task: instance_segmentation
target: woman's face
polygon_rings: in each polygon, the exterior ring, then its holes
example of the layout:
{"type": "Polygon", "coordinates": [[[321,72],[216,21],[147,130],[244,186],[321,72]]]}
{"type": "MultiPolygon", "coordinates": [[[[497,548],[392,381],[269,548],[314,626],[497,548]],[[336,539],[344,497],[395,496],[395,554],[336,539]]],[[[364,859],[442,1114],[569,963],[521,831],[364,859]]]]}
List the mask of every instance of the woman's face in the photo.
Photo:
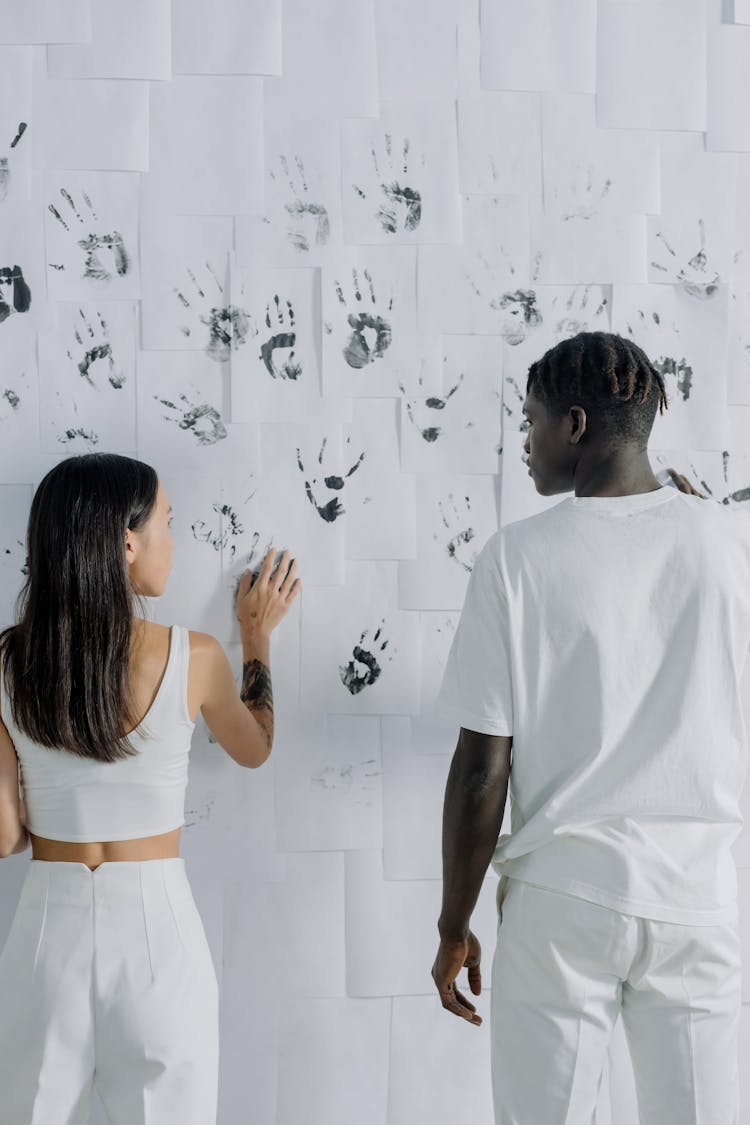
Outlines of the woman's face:
{"type": "Polygon", "coordinates": [[[171,530],[171,505],[160,481],[158,487],[156,504],[146,524],[140,531],[126,530],[126,556],[131,584],[142,595],[151,597],[160,596],[164,591],[171,568],[174,542],[171,530]]]}

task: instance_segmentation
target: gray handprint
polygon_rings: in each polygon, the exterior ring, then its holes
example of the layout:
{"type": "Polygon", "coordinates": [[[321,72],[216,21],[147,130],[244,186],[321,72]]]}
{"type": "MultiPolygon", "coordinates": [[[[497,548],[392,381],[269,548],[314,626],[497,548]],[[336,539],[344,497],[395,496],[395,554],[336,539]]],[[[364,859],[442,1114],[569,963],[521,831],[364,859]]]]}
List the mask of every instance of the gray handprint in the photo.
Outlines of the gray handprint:
{"type": "MultiPolygon", "coordinates": [[[[224,288],[210,262],[205,261],[203,275],[200,280],[192,269],[186,267],[185,271],[188,277],[188,283],[183,283],[181,287],[173,287],[173,291],[183,309],[197,315],[199,322],[208,329],[208,339],[205,353],[218,362],[226,362],[230,357],[232,350],[236,350],[246,341],[250,327],[250,319],[246,310],[234,305],[223,303],[224,288]]],[[[186,337],[191,335],[191,326],[183,323],[179,329],[186,337]]]]}
{"type": "MultiPolygon", "coordinates": [[[[292,198],[283,205],[290,218],[290,226],[286,229],[289,240],[296,250],[300,252],[309,251],[312,236],[317,245],[326,245],[330,236],[330,223],[327,208],[321,203],[310,199],[303,161],[297,153],[293,158],[297,173],[296,179],[290,168],[286,155],[280,154],[278,160],[292,198]]],[[[278,182],[276,173],[272,170],[268,173],[274,182],[278,182]]]]}
{"type": "Polygon", "coordinates": [[[259,357],[272,377],[296,381],[303,372],[302,365],[295,358],[294,348],[296,344],[295,318],[293,306],[290,301],[286,299],[286,310],[282,306],[279,295],[274,295],[275,314],[272,314],[270,302],[266,307],[265,323],[268,329],[274,328],[278,330],[262,344],[259,357]],[[281,364],[277,366],[275,354],[281,350],[288,353],[281,364]]]}
{"type": "MultiPolygon", "coordinates": [[[[420,192],[404,183],[399,182],[398,176],[408,177],[408,158],[410,147],[409,138],[404,138],[401,158],[400,171],[396,168],[392,150],[392,135],[388,132],[384,136],[384,150],[381,150],[381,160],[384,169],[382,173],[374,146],[371,151],[375,172],[380,182],[380,189],[386,200],[379,203],[375,216],[385,233],[395,233],[400,229],[411,231],[416,229],[421,221],[422,199],[420,192]]],[[[367,199],[367,193],[357,185],[353,184],[353,189],[361,199],[367,199]]]]}
{"type": "MultiPolygon", "coordinates": [[[[380,315],[374,310],[354,313],[348,313],[347,320],[352,332],[343,350],[343,355],[349,366],[360,369],[381,358],[390,346],[392,341],[391,322],[380,315]]],[[[360,290],[358,271],[355,266],[352,270],[354,299],[361,304],[367,295],[360,290]]],[[[373,306],[378,305],[370,272],[365,268],[363,272],[369,290],[370,302],[373,306]]],[[[340,283],[336,280],[335,287],[339,302],[347,308],[347,303],[340,283]]],[[[391,295],[387,307],[387,312],[392,311],[393,299],[391,295]]]]}
{"type": "MultiPolygon", "coordinates": [[[[6,198],[9,190],[11,172],[8,157],[0,157],[0,203],[6,198]]],[[[27,127],[27,122],[19,122],[16,135],[10,145],[10,149],[14,149],[23,135],[27,127]]]]}
{"type": "MultiPolygon", "coordinates": [[[[698,220],[700,246],[696,253],[689,258],[685,266],[681,267],[677,274],[677,282],[682,289],[690,295],[704,300],[711,298],[716,295],[721,279],[717,271],[713,271],[713,276],[710,280],[707,272],[708,262],[706,251],[705,223],[702,218],[698,220]]],[[[677,258],[676,252],[667,240],[663,232],[659,231],[655,234],[672,258],[677,258]]],[[[651,260],[651,266],[665,273],[669,272],[668,268],[661,263],[651,260]]]]}
{"type": "Polygon", "coordinates": [[[80,324],[73,326],[73,333],[76,341],[82,350],[77,361],[70,349],[66,350],[68,358],[77,365],[78,372],[92,386],[96,385],[91,375],[91,368],[101,361],[106,361],[108,382],[116,389],[121,389],[125,381],[122,372],[116,372],[107,322],[97,309],[95,319],[99,321],[96,327],[91,323],[83,309],[79,308],[80,324]]]}
{"type": "MultiPolygon", "coordinates": [[[[467,546],[475,537],[476,533],[471,524],[470,514],[471,508],[470,497],[464,496],[460,511],[452,493],[449,493],[445,502],[439,500],[438,507],[442,522],[450,536],[445,545],[447,556],[468,572],[472,572],[475,555],[473,551],[467,550],[467,546]]],[[[438,535],[434,534],[433,539],[438,541],[438,535]]]]}
{"type": "Polygon", "coordinates": [[[227,437],[227,431],[218,411],[208,403],[191,404],[186,395],[181,393],[178,397],[186,405],[182,407],[172,401],[153,396],[162,405],[177,413],[177,417],[167,414],[162,417],[171,422],[176,422],[180,429],[192,432],[198,445],[212,445],[227,437]]]}
{"type": "MultiPolygon", "coordinates": [[[[131,267],[130,259],[121,234],[117,230],[100,232],[90,230],[86,236],[75,241],[84,254],[84,263],[82,276],[90,280],[103,281],[110,281],[115,273],[120,276],[127,274],[131,267]]],[[[77,220],[82,226],[98,224],[99,218],[89,196],[85,191],[81,191],[83,216],[77,208],[73,198],[66,188],[60,187],[59,192],[64,201],[59,210],[54,203],[48,204],[48,210],[65,230],[72,233],[68,222],[73,223],[77,220]]]]}

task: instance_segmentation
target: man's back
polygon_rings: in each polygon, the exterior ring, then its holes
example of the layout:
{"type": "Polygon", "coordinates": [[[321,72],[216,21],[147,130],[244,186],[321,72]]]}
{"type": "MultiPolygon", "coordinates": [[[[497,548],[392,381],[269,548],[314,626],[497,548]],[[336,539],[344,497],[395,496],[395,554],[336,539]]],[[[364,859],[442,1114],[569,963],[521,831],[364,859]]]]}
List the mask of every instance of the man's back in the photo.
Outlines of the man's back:
{"type": "Polygon", "coordinates": [[[463,727],[513,736],[511,836],[501,836],[492,862],[497,872],[593,901],[624,912],[665,921],[714,924],[731,918],[736,910],[736,874],[730,849],[742,826],[739,799],[746,775],[746,741],[739,686],[750,637],[750,516],[666,487],[652,492],[612,497],[569,497],[541,514],[506,526],[489,541],[476,564],[445,678],[442,702],[463,727]]]}

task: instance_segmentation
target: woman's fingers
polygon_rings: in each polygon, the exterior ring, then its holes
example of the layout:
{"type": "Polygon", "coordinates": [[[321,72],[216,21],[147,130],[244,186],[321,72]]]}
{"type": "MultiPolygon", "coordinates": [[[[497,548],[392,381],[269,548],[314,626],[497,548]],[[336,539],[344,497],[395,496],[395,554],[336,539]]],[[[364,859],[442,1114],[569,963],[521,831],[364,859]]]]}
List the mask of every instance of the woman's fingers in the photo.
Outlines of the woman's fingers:
{"type": "Polygon", "coordinates": [[[286,594],[293,583],[293,579],[297,570],[297,563],[296,559],[292,559],[291,564],[287,569],[286,574],[279,588],[279,593],[286,594]]]}

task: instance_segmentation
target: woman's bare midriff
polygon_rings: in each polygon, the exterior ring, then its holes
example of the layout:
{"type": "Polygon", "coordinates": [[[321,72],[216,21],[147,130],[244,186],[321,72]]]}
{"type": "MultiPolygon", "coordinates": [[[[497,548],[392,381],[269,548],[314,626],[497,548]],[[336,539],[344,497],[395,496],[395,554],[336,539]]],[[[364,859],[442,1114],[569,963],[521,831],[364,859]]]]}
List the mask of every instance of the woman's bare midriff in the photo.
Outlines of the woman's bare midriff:
{"type": "MultiPolygon", "coordinates": [[[[32,849],[32,859],[39,860],[83,863],[94,871],[101,863],[117,861],[139,861],[179,857],[181,828],[163,834],[126,840],[77,843],[48,839],[29,833],[32,849]]],[[[140,654],[136,654],[131,672],[132,684],[138,715],[145,715],[154,699],[166,668],[169,650],[169,627],[146,621],[140,654]]],[[[188,708],[192,720],[196,720],[202,699],[201,662],[195,659],[198,651],[191,646],[188,680],[188,708]]]]}

